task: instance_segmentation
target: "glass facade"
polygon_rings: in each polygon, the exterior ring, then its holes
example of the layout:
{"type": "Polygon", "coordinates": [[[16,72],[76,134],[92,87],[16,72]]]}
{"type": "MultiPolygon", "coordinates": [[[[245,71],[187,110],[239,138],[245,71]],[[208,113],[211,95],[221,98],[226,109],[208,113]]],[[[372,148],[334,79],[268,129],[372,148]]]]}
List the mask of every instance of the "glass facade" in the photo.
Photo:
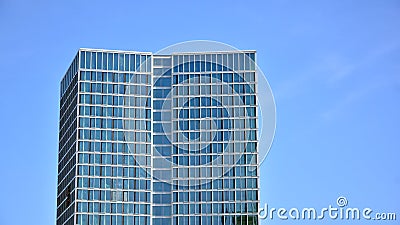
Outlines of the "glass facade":
{"type": "Polygon", "coordinates": [[[176,53],[169,55],[155,55],[145,52],[81,49],[76,56],[61,83],[57,216],[57,225],[149,224],[208,224],[215,225],[232,224],[253,225],[258,224],[259,185],[257,139],[257,82],[254,51],[209,52],[205,53],[176,53]]]}

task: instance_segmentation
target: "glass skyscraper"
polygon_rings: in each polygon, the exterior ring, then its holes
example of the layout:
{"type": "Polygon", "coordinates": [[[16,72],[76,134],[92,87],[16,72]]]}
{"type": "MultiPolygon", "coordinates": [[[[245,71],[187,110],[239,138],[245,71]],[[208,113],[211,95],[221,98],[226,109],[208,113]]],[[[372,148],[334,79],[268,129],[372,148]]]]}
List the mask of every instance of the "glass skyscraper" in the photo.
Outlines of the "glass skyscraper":
{"type": "Polygon", "coordinates": [[[255,62],[255,51],[191,52],[179,52],[168,55],[159,55],[148,52],[120,51],[96,49],[80,49],[61,82],[58,176],[57,225],[126,225],[130,224],[151,225],[181,225],[185,224],[218,225],[232,224],[251,225],[258,224],[259,186],[257,134],[258,130],[257,81],[255,62]]]}

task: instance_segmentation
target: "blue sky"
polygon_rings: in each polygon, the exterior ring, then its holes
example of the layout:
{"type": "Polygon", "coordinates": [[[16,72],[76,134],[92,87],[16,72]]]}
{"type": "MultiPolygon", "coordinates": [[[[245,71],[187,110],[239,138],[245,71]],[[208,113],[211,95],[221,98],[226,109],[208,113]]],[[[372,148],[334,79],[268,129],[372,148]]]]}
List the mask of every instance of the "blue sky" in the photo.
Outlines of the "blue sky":
{"type": "MultiPolygon", "coordinates": [[[[266,75],[275,96],[277,115],[276,136],[271,150],[261,168],[261,202],[273,207],[326,207],[330,204],[334,205],[337,197],[346,196],[351,207],[368,207],[381,212],[396,212],[400,218],[400,116],[400,2],[395,0],[375,1],[289,1],[285,0],[243,1],[234,0],[200,1],[37,1],[1,0],[0,5],[0,81],[2,85],[0,102],[1,140],[0,175],[2,179],[0,187],[0,225],[55,224],[57,168],[59,83],[78,48],[83,47],[138,50],[155,52],[164,47],[182,41],[202,39],[220,41],[242,49],[257,49],[258,63],[266,75]]],[[[276,219],[261,222],[267,224],[395,224],[395,222],[359,221],[280,221],[276,219]]]]}

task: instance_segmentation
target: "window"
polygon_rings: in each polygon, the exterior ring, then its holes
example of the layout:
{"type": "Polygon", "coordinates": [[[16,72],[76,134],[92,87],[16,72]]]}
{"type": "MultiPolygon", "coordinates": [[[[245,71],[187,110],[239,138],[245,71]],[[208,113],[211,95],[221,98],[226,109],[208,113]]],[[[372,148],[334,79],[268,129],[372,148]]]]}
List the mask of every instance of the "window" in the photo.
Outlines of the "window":
{"type": "MultiPolygon", "coordinates": [[[[200,120],[191,120],[190,123],[190,130],[199,130],[200,128],[200,120]]],[[[182,120],[181,122],[183,122],[182,120]]]]}
{"type": "Polygon", "coordinates": [[[155,150],[159,153],[160,153],[160,155],[166,156],[170,156],[171,154],[171,147],[167,146],[155,146],[155,150]]]}
{"type": "Polygon", "coordinates": [[[153,185],[154,191],[157,192],[170,192],[171,190],[171,185],[167,183],[161,182],[154,182],[153,185]]]}
{"type": "Polygon", "coordinates": [[[153,212],[155,216],[170,216],[171,214],[171,207],[169,206],[154,206],[153,208],[153,212]]]}
{"type": "Polygon", "coordinates": [[[89,127],[90,125],[90,119],[88,118],[80,118],[79,121],[79,126],[82,127],[89,127]]]}
{"type": "Polygon", "coordinates": [[[247,115],[251,117],[254,117],[256,113],[255,112],[255,107],[247,107],[247,115]]]}
{"type": "Polygon", "coordinates": [[[190,118],[199,118],[200,116],[200,109],[190,109],[190,118]]]}
{"type": "Polygon", "coordinates": [[[118,59],[118,53],[114,53],[113,56],[113,68],[114,70],[118,70],[119,60],[118,61],[119,57],[118,59]]]}
{"type": "Polygon", "coordinates": [[[153,116],[154,121],[161,121],[162,119],[162,112],[155,112],[154,111],[153,116]]]}
{"type": "Polygon", "coordinates": [[[164,78],[166,77],[161,77],[160,79],[159,77],[155,83],[155,86],[162,87],[170,87],[171,85],[171,79],[170,77],[164,78]]]}
{"type": "Polygon", "coordinates": [[[154,135],[154,142],[152,143],[157,144],[170,144],[168,137],[164,135],[154,135]]]}
{"type": "Polygon", "coordinates": [[[168,89],[155,89],[154,92],[154,98],[166,98],[168,95],[170,90],[168,89]]]}
{"type": "Polygon", "coordinates": [[[96,69],[96,61],[97,63],[96,56],[96,52],[92,52],[91,67],[91,69],[96,69]]]}
{"type": "Polygon", "coordinates": [[[153,104],[154,109],[170,109],[170,104],[172,103],[168,100],[155,100],[154,99],[153,104]]]}
{"type": "Polygon", "coordinates": [[[163,124],[161,123],[154,123],[153,126],[153,131],[156,132],[160,133],[164,132],[163,128],[163,124]]]}
{"type": "Polygon", "coordinates": [[[210,106],[211,104],[211,97],[201,97],[201,105],[204,106],[210,106]]]}
{"type": "Polygon", "coordinates": [[[102,67],[102,60],[103,62],[102,57],[102,52],[97,52],[97,64],[96,69],[101,69],[102,67]]]}

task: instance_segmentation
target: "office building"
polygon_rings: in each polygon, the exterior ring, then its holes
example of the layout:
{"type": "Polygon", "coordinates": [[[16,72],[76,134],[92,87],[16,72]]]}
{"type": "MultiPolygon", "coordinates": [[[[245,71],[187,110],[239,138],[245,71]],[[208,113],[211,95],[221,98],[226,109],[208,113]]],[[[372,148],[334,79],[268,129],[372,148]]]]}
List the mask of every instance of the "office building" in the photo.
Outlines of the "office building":
{"type": "Polygon", "coordinates": [[[168,55],[159,55],[148,52],[122,51],[95,49],[80,49],[61,82],[58,174],[57,225],[124,225],[133,224],[148,225],[152,224],[179,225],[188,224],[217,225],[230,224],[253,225],[258,224],[259,186],[257,135],[257,79],[255,65],[255,51],[195,52],[179,52],[168,55]]]}

